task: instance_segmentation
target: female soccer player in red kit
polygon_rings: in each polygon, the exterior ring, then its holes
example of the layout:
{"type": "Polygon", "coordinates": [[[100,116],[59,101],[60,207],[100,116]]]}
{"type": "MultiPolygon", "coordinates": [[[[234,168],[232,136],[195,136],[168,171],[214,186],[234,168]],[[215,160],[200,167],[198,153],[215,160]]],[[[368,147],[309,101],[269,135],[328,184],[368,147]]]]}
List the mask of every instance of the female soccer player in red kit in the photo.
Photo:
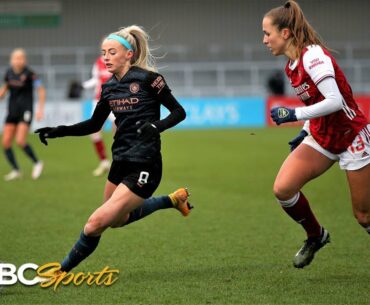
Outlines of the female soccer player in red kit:
{"type": "Polygon", "coordinates": [[[276,107],[271,110],[271,116],[277,125],[298,120],[306,120],[305,126],[298,136],[290,142],[292,152],[284,162],[276,178],[274,185],[274,194],[288,215],[303,226],[308,237],[304,244],[294,257],[293,262],[295,267],[302,268],[310,264],[316,252],[331,240],[329,234],[319,223],[310,208],[308,201],[300,190],[306,183],[327,171],[338,160],[340,168],[346,171],[347,178],[351,194],[353,212],[358,222],[370,235],[370,125],[359,109],[353,97],[351,88],[336,61],[327,49],[319,36],[307,21],[299,5],[294,1],[287,1],[284,6],[277,7],[269,11],[263,18],[262,26],[264,35],[263,42],[275,56],[285,55],[288,60],[285,70],[291,84],[304,106],[293,109],[282,107],[276,107]]]}

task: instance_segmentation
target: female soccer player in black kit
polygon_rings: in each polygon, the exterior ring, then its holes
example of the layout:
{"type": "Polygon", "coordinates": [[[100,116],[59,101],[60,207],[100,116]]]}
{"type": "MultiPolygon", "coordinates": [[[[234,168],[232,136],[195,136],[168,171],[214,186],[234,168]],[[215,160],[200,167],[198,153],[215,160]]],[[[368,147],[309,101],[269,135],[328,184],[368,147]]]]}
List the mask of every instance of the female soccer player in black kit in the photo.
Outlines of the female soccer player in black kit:
{"type": "Polygon", "coordinates": [[[37,76],[27,65],[27,61],[26,52],[22,49],[16,49],[11,53],[10,60],[10,66],[5,75],[4,84],[0,89],[0,99],[9,91],[8,113],[6,117],[3,133],[2,145],[7,159],[12,167],[12,171],[3,178],[7,181],[9,181],[21,178],[21,174],[19,167],[12,149],[12,143],[15,137],[16,142],[31,160],[34,164],[32,174],[32,179],[38,179],[42,172],[43,168],[43,163],[38,160],[32,148],[27,142],[27,137],[33,114],[33,92],[36,87],[39,99],[38,108],[36,114],[36,119],[40,121],[43,117],[45,100],[45,90],[37,76]]]}
{"type": "Polygon", "coordinates": [[[161,180],[162,170],[160,132],[172,127],[185,119],[185,111],[173,96],[164,79],[160,74],[156,73],[152,63],[152,58],[148,45],[148,36],[144,30],[137,26],[129,26],[109,35],[102,43],[102,55],[109,72],[114,76],[102,86],[101,97],[92,116],[89,120],[70,126],[47,127],[37,130],[41,141],[47,145],[46,138],[53,138],[67,136],[82,136],[94,133],[100,130],[104,122],[112,111],[116,118],[117,131],[114,137],[114,142],[112,147],[113,161],[106,184],[104,193],[105,201],[89,218],[78,240],[70,252],[61,264],[60,270],[53,270],[53,274],[60,274],[71,270],[94,251],[98,244],[102,233],[109,227],[114,228],[120,227],[138,220],[159,209],[175,207],[185,216],[189,213],[191,207],[188,203],[188,195],[186,189],[180,189],[171,195],[157,198],[149,198],[157,188],[161,180]],[[160,107],[162,103],[171,113],[165,118],[160,121],[160,107]]]}

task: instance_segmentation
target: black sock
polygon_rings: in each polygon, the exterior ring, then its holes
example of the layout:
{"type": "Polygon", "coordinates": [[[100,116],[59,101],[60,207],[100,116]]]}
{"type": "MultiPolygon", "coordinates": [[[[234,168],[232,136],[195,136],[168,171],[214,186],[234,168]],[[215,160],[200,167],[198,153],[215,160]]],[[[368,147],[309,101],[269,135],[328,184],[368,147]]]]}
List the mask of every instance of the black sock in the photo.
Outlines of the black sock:
{"type": "Polygon", "coordinates": [[[19,167],[16,161],[14,153],[12,149],[13,148],[6,148],[8,149],[4,149],[5,154],[8,161],[15,170],[19,170],[19,167]]]}
{"type": "Polygon", "coordinates": [[[90,255],[96,248],[100,240],[100,236],[89,236],[85,235],[83,231],[82,231],[79,239],[73,247],[70,252],[66,257],[61,264],[61,270],[68,272],[75,267],[82,261],[90,255]]]}
{"type": "Polygon", "coordinates": [[[35,154],[33,150],[29,144],[26,144],[23,148],[24,151],[29,158],[35,163],[39,162],[38,161],[38,159],[35,154]]]}
{"type": "Polygon", "coordinates": [[[160,209],[165,209],[174,207],[169,196],[161,196],[159,197],[153,197],[146,199],[142,205],[134,210],[130,212],[129,218],[128,221],[123,225],[127,225],[131,223],[139,220],[143,218],[160,209]]]}

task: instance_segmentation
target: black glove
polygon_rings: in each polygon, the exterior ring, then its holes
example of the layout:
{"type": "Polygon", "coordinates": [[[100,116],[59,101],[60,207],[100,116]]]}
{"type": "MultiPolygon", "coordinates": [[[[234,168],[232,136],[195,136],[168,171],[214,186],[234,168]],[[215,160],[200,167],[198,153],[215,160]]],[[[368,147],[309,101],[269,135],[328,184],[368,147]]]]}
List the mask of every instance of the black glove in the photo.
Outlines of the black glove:
{"type": "Polygon", "coordinates": [[[279,125],[283,123],[298,121],[297,120],[295,112],[295,109],[293,109],[285,107],[275,107],[271,109],[271,117],[274,122],[278,125],[279,125]]]}
{"type": "Polygon", "coordinates": [[[295,148],[299,147],[298,146],[304,139],[308,134],[303,128],[298,135],[288,143],[290,146],[291,153],[295,148]]]}
{"type": "Polygon", "coordinates": [[[62,130],[64,126],[60,126],[56,127],[46,127],[35,130],[36,131],[34,132],[39,134],[39,138],[40,140],[43,144],[48,145],[47,138],[54,138],[63,136],[62,134],[62,130]]]}
{"type": "Polygon", "coordinates": [[[157,127],[153,124],[149,122],[146,121],[146,122],[139,121],[135,124],[141,126],[137,129],[137,133],[138,133],[140,138],[145,142],[154,137],[158,137],[159,135],[159,131],[157,127]]]}

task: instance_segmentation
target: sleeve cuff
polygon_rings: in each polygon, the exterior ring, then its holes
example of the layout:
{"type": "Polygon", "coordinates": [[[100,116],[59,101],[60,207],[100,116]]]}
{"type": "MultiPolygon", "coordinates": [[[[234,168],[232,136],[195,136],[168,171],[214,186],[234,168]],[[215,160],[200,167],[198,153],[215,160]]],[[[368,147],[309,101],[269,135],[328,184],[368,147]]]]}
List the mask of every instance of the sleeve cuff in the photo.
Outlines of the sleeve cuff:
{"type": "Polygon", "coordinates": [[[295,115],[298,121],[301,120],[302,120],[302,111],[300,110],[304,107],[298,107],[296,108],[295,109],[295,115]]]}

